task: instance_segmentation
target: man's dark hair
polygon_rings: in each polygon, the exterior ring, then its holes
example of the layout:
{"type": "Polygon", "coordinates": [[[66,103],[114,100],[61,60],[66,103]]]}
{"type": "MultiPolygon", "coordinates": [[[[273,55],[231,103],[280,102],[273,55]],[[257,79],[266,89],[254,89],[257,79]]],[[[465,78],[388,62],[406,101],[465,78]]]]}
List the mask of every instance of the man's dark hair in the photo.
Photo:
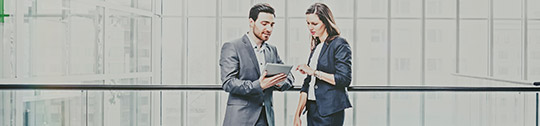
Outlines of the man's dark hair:
{"type": "Polygon", "coordinates": [[[274,12],[275,12],[274,10],[269,4],[265,3],[260,3],[255,5],[250,9],[249,18],[250,18],[254,20],[255,21],[256,21],[260,12],[263,12],[271,14],[275,16],[274,12]]]}

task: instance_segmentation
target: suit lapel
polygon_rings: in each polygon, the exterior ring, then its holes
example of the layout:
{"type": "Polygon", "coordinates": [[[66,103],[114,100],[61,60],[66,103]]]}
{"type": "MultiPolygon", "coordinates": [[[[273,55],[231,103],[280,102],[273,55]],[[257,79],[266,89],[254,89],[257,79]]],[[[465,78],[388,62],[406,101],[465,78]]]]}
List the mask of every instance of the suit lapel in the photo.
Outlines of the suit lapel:
{"type": "Polygon", "coordinates": [[[270,54],[271,54],[270,49],[268,45],[267,44],[265,49],[264,47],[264,54],[266,63],[274,63],[274,60],[272,58],[270,54]]]}
{"type": "Polygon", "coordinates": [[[251,44],[247,35],[244,35],[242,39],[243,42],[245,46],[245,49],[248,51],[250,59],[252,62],[257,71],[258,72],[256,72],[258,76],[260,76],[260,72],[259,72],[260,70],[258,65],[258,61],[256,56],[252,45],[251,44]]]}

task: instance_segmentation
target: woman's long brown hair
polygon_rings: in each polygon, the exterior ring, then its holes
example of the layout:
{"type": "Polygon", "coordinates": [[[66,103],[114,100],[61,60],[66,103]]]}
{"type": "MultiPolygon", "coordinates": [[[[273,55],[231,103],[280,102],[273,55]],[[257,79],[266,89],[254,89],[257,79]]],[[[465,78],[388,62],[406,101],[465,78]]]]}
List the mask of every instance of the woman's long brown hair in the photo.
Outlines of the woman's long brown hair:
{"type": "MultiPolygon", "coordinates": [[[[338,36],[340,35],[340,32],[337,26],[336,25],[335,20],[331,11],[328,6],[322,3],[315,3],[308,8],[305,14],[313,14],[317,15],[320,20],[322,21],[325,26],[328,36],[324,42],[330,43],[330,42],[338,36]]],[[[317,44],[321,43],[319,39],[312,36],[311,39],[311,50],[313,50],[317,44]]]]}

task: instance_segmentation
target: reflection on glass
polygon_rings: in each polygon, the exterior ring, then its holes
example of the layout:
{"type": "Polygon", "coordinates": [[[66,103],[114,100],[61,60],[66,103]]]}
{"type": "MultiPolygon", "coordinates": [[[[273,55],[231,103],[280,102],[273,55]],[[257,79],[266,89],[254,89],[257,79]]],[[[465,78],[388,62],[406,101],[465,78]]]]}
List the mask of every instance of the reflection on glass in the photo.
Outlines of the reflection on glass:
{"type": "Polygon", "coordinates": [[[136,45],[137,65],[137,72],[151,72],[152,48],[152,31],[152,24],[151,17],[141,16],[137,16],[134,21],[135,21],[137,25],[135,26],[136,32],[135,31],[136,37],[136,45]]]}
{"type": "Polygon", "coordinates": [[[183,102],[183,97],[182,97],[184,93],[176,91],[163,91],[161,99],[162,99],[161,103],[162,115],[162,124],[163,126],[168,125],[183,125],[182,117],[185,116],[185,112],[182,110],[183,102]]]}
{"type": "Polygon", "coordinates": [[[356,48],[354,52],[353,66],[356,70],[354,74],[355,76],[353,85],[387,85],[387,63],[388,47],[388,43],[387,20],[358,20],[357,25],[357,41],[355,42],[356,48]]]}
{"type": "Polygon", "coordinates": [[[421,64],[422,43],[421,22],[418,20],[393,20],[392,24],[391,49],[391,57],[389,57],[391,60],[391,64],[390,68],[391,72],[391,85],[421,85],[421,64]]]}
{"type": "Polygon", "coordinates": [[[507,79],[512,80],[520,80],[522,73],[521,66],[522,52],[521,48],[522,44],[521,33],[522,29],[521,28],[521,21],[514,21],[498,20],[494,20],[493,43],[493,76],[497,78],[507,79]]]}
{"type": "Polygon", "coordinates": [[[68,7],[61,3],[63,0],[53,0],[41,3],[37,3],[37,1],[28,1],[31,5],[29,6],[28,11],[24,16],[28,31],[28,41],[30,50],[30,57],[28,61],[31,69],[28,72],[32,71],[29,76],[61,76],[66,75],[65,69],[67,57],[65,51],[68,41],[68,26],[69,28],[67,13],[63,13],[61,8],[68,7]]]}
{"type": "MultiPolygon", "coordinates": [[[[107,124],[122,126],[126,126],[141,125],[146,126],[150,125],[150,118],[151,109],[150,100],[151,92],[143,91],[139,92],[127,91],[103,91],[104,111],[103,118],[104,123],[107,124]]],[[[151,78],[126,78],[122,79],[116,79],[110,80],[110,83],[117,84],[148,84],[151,82],[151,78]]]]}
{"type": "Polygon", "coordinates": [[[356,2],[358,3],[357,7],[356,7],[358,11],[357,14],[358,17],[387,17],[388,13],[387,14],[388,8],[388,0],[357,0],[356,2]]]}
{"type": "Polygon", "coordinates": [[[103,57],[102,48],[104,43],[103,36],[104,29],[103,14],[103,8],[93,6],[89,6],[82,3],[73,2],[70,7],[77,8],[72,11],[71,22],[69,32],[71,40],[69,44],[70,49],[69,52],[69,74],[96,74],[103,73],[103,57]]]}
{"type": "Polygon", "coordinates": [[[85,121],[85,116],[83,103],[84,95],[79,91],[65,91],[61,92],[47,91],[36,91],[33,96],[27,96],[22,105],[24,106],[22,116],[24,121],[23,125],[28,126],[56,125],[62,125],[83,126],[85,121]]]}
{"type": "Polygon", "coordinates": [[[456,26],[454,20],[427,20],[425,26],[426,24],[425,37],[425,62],[424,60],[425,68],[425,85],[452,85],[452,81],[453,77],[449,73],[455,73],[456,59],[455,60],[456,50],[456,26]]]}
{"type": "Polygon", "coordinates": [[[420,18],[422,13],[422,0],[391,0],[391,3],[392,17],[397,17],[420,18]]]}
{"type": "Polygon", "coordinates": [[[455,18],[456,16],[456,1],[458,0],[425,0],[425,8],[426,17],[431,18],[455,18]]]}
{"type": "Polygon", "coordinates": [[[119,11],[111,10],[109,14],[107,22],[106,27],[110,27],[106,36],[107,43],[105,47],[106,47],[106,56],[107,54],[106,60],[108,73],[122,73],[145,72],[150,72],[151,54],[151,31],[151,24],[150,17],[140,16],[132,14],[119,11]]]}
{"type": "Polygon", "coordinates": [[[217,104],[215,98],[216,100],[216,94],[214,93],[198,92],[188,92],[187,95],[186,105],[187,107],[187,121],[188,119],[187,125],[192,126],[205,126],[216,125],[216,123],[218,119],[216,119],[216,115],[218,115],[216,109],[217,104]]]}

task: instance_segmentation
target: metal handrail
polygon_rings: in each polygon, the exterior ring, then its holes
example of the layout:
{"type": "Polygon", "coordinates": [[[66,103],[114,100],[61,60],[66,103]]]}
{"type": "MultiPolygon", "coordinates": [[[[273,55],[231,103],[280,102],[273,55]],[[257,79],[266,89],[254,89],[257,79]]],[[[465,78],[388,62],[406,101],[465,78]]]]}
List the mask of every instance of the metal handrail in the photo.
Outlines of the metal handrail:
{"type": "MultiPolygon", "coordinates": [[[[189,85],[191,84],[183,85],[91,85],[69,84],[4,84],[0,84],[0,90],[197,90],[208,91],[206,90],[223,91],[222,86],[217,84],[211,85],[189,85]]],[[[444,91],[457,92],[461,91],[472,92],[540,92],[540,87],[530,86],[514,86],[484,87],[462,86],[351,86],[347,89],[354,92],[359,91],[380,91],[403,92],[413,92],[436,91],[444,91]]],[[[299,91],[302,86],[295,86],[287,91],[299,91]]],[[[540,83],[540,82],[535,82],[535,83],[540,83]]]]}

